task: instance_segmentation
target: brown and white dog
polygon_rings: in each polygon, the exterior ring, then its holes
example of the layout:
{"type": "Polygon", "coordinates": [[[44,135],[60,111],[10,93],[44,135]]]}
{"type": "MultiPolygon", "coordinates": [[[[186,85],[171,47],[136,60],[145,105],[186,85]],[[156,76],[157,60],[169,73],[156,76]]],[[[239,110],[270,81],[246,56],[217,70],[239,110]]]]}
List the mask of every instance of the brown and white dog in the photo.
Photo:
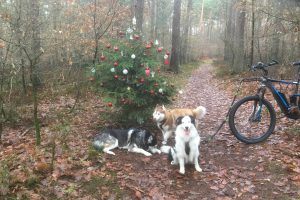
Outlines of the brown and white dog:
{"type": "Polygon", "coordinates": [[[193,109],[184,108],[167,110],[162,104],[162,106],[156,105],[156,107],[153,113],[153,118],[156,122],[159,129],[162,131],[163,135],[163,140],[162,144],[166,144],[168,139],[176,129],[176,119],[179,117],[188,115],[194,117],[195,119],[199,119],[203,118],[206,113],[206,108],[202,106],[198,106],[197,108],[193,109]]]}

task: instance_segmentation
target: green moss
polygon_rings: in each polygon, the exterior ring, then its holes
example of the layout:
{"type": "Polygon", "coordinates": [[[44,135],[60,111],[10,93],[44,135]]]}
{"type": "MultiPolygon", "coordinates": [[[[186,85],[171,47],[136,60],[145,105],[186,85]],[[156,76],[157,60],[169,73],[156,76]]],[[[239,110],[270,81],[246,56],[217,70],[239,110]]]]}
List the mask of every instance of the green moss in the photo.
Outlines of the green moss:
{"type": "Polygon", "coordinates": [[[103,197],[104,194],[113,194],[117,200],[118,199],[121,198],[124,191],[119,187],[115,180],[115,174],[113,173],[108,172],[110,176],[106,176],[110,178],[94,177],[89,181],[82,184],[82,188],[85,193],[91,195],[95,198],[103,197]]]}
{"type": "Polygon", "coordinates": [[[39,178],[35,175],[31,175],[26,181],[25,184],[27,188],[32,189],[36,187],[39,183],[40,182],[39,178]]]}

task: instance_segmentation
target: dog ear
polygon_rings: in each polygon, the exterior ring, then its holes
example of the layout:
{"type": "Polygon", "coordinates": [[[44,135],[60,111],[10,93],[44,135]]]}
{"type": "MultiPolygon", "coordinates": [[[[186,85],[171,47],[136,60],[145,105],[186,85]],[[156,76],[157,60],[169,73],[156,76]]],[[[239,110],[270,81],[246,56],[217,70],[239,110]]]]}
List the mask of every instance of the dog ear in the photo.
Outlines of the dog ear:
{"type": "Polygon", "coordinates": [[[166,109],[164,105],[162,105],[163,112],[164,111],[166,111],[166,109]]]}
{"type": "Polygon", "coordinates": [[[181,116],[176,119],[176,124],[177,126],[181,124],[183,122],[181,122],[183,117],[181,116]]]}
{"type": "Polygon", "coordinates": [[[195,125],[195,118],[194,117],[190,115],[189,118],[190,116],[191,122],[191,123],[195,125]]]}

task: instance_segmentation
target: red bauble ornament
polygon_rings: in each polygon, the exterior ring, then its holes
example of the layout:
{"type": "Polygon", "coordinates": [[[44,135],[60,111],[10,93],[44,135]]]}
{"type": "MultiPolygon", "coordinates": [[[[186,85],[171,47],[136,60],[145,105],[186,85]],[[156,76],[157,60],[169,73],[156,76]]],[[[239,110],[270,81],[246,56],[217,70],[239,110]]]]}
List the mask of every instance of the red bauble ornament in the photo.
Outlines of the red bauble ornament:
{"type": "Polygon", "coordinates": [[[161,47],[157,48],[158,53],[159,52],[162,52],[162,49],[164,48],[161,47]]]}
{"type": "Polygon", "coordinates": [[[154,86],[157,87],[158,85],[158,83],[154,83],[154,86]]]}
{"type": "Polygon", "coordinates": [[[126,100],[127,99],[123,98],[121,99],[121,103],[125,104],[126,100]]]}
{"type": "Polygon", "coordinates": [[[107,106],[110,107],[114,106],[113,105],[112,102],[108,102],[107,106]]]}
{"type": "Polygon", "coordinates": [[[120,77],[118,75],[114,75],[114,78],[117,79],[120,77]]]}
{"type": "Polygon", "coordinates": [[[150,90],[150,94],[153,95],[155,93],[154,90],[150,90]]]}
{"type": "Polygon", "coordinates": [[[160,68],[157,68],[157,72],[160,73],[160,68]]]}
{"type": "Polygon", "coordinates": [[[137,40],[141,37],[140,36],[136,34],[135,33],[133,37],[137,40]]]}
{"type": "Polygon", "coordinates": [[[147,77],[150,76],[150,70],[148,66],[145,70],[145,73],[147,77]]]}
{"type": "Polygon", "coordinates": [[[116,45],[114,48],[114,51],[118,51],[119,49],[116,45]]]}
{"type": "Polygon", "coordinates": [[[121,31],[120,30],[119,35],[120,37],[124,37],[125,33],[121,31]]]}
{"type": "Polygon", "coordinates": [[[168,55],[169,57],[170,53],[169,51],[168,51],[166,51],[166,55],[168,55]]]}
{"type": "Polygon", "coordinates": [[[142,83],[144,83],[145,79],[144,81],[144,78],[141,78],[139,82],[142,83]]]}
{"type": "Polygon", "coordinates": [[[167,57],[165,60],[164,58],[164,65],[169,65],[169,61],[167,57]]]}
{"type": "Polygon", "coordinates": [[[101,55],[100,58],[101,61],[104,61],[105,60],[105,56],[103,55],[101,55]]]}
{"type": "Polygon", "coordinates": [[[110,49],[109,48],[112,46],[110,44],[106,44],[106,48],[110,49]]]}
{"type": "Polygon", "coordinates": [[[148,49],[152,48],[151,47],[151,44],[146,44],[145,48],[148,49]]]}
{"type": "Polygon", "coordinates": [[[114,62],[114,65],[115,67],[118,66],[118,62],[114,62]]]}

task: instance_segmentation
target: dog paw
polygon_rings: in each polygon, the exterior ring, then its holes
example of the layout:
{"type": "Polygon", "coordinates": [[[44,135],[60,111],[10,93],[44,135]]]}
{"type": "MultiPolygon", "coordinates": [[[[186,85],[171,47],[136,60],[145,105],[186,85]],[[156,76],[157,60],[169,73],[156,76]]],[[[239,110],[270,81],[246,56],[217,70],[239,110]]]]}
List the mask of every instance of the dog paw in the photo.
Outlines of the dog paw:
{"type": "Polygon", "coordinates": [[[185,174],[185,170],[179,170],[180,175],[181,174],[185,174]]]}
{"type": "Polygon", "coordinates": [[[152,156],[152,154],[148,152],[144,154],[146,155],[144,156],[152,156]]]}
{"type": "Polygon", "coordinates": [[[162,144],[165,145],[167,144],[167,141],[162,141],[162,144]]]}
{"type": "Polygon", "coordinates": [[[173,161],[171,161],[171,165],[175,165],[177,164],[173,161]]]}
{"type": "Polygon", "coordinates": [[[201,172],[203,171],[198,165],[196,168],[196,171],[201,172]]]}

